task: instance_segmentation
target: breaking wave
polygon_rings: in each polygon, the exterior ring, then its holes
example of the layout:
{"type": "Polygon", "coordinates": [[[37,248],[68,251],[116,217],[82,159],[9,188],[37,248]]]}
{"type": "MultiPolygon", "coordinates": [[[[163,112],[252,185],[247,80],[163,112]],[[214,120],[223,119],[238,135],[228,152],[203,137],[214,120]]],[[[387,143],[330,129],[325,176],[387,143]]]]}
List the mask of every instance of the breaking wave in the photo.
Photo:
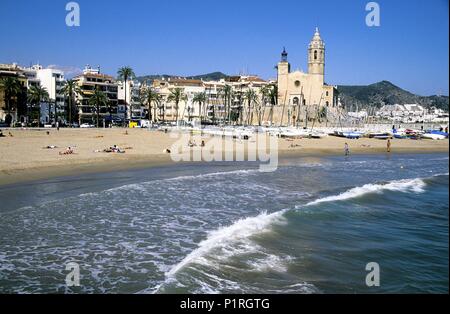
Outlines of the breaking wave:
{"type": "Polygon", "coordinates": [[[232,225],[215,230],[209,233],[206,239],[199,243],[198,248],[193,251],[180,262],[171,269],[166,274],[167,277],[171,277],[186,265],[201,259],[203,255],[211,251],[212,249],[227,245],[230,243],[244,239],[261,232],[268,231],[270,226],[275,220],[280,219],[286,210],[282,210],[271,214],[264,212],[257,216],[243,219],[237,221],[232,225]]]}
{"type": "Polygon", "coordinates": [[[327,202],[338,201],[356,198],[364,195],[373,193],[378,194],[388,191],[406,192],[421,193],[425,192],[426,183],[424,179],[418,178],[413,179],[407,179],[403,180],[393,181],[383,184],[367,184],[360,187],[356,187],[349,190],[340,194],[326,197],[318,199],[314,201],[307,203],[306,206],[316,205],[317,204],[327,202]]]}

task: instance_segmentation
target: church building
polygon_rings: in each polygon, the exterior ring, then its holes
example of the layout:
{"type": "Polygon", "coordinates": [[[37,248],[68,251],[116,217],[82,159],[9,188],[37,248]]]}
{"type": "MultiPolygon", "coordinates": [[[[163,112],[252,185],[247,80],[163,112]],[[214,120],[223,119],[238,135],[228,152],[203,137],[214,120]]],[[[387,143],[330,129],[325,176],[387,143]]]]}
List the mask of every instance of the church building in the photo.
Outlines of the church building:
{"type": "Polygon", "coordinates": [[[325,70],[325,44],[320,35],[318,28],[316,28],[314,35],[308,47],[308,74],[298,70],[291,72],[291,67],[288,61],[288,55],[285,48],[281,55],[281,60],[278,64],[277,69],[278,94],[279,92],[278,104],[288,106],[313,106],[318,109],[326,106],[328,113],[338,106],[338,92],[335,86],[327,85],[324,80],[325,70]]]}

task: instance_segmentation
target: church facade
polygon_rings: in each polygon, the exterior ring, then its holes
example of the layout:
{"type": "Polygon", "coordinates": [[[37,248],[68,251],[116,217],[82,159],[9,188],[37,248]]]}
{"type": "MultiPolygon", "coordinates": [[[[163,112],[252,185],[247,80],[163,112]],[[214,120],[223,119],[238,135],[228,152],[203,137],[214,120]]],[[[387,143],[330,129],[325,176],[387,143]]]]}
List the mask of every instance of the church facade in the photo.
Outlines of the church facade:
{"type": "Polygon", "coordinates": [[[300,117],[301,108],[310,108],[310,117],[315,113],[312,113],[326,107],[326,112],[332,113],[338,106],[338,92],[335,86],[327,85],[324,80],[325,76],[325,44],[320,35],[318,28],[316,28],[314,35],[308,47],[308,72],[296,71],[291,72],[291,67],[287,57],[288,55],[285,48],[281,55],[281,60],[277,66],[278,102],[279,105],[293,108],[298,107],[298,119],[304,119],[304,117],[300,117]]]}

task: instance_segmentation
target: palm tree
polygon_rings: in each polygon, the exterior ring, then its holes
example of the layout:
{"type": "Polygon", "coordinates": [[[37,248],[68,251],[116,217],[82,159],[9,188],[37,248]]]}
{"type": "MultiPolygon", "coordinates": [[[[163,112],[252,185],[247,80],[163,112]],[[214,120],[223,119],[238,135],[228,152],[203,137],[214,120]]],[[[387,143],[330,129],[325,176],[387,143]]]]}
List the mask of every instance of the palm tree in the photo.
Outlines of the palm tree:
{"type": "Polygon", "coordinates": [[[259,126],[261,126],[265,111],[268,100],[270,100],[270,89],[271,89],[269,85],[265,85],[267,86],[262,86],[260,89],[261,101],[258,107],[258,122],[259,126]]]}
{"type": "Polygon", "coordinates": [[[258,103],[258,98],[257,94],[254,89],[249,88],[244,94],[244,98],[247,102],[248,109],[247,112],[247,125],[249,125],[252,123],[253,119],[253,113],[251,109],[252,104],[254,103],[258,103]]]}
{"type": "Polygon", "coordinates": [[[96,123],[97,129],[99,126],[99,122],[100,106],[107,106],[109,102],[109,99],[104,92],[103,92],[97,87],[94,92],[92,96],[90,97],[88,101],[90,105],[95,107],[96,109],[96,123]]]}
{"type": "Polygon", "coordinates": [[[193,98],[193,102],[194,104],[197,103],[199,104],[199,111],[200,121],[202,121],[202,108],[203,106],[206,102],[206,97],[207,97],[205,92],[199,92],[201,93],[196,93],[193,98]]]}
{"type": "Polygon", "coordinates": [[[10,113],[12,108],[11,103],[12,98],[16,97],[20,93],[22,89],[20,83],[18,79],[14,77],[5,77],[0,80],[0,87],[4,90],[5,106],[6,111],[9,116],[10,113]]]}
{"type": "Polygon", "coordinates": [[[62,92],[68,99],[68,111],[69,123],[71,127],[72,125],[72,106],[76,95],[81,93],[81,89],[76,82],[77,81],[71,80],[69,80],[64,83],[63,89],[62,87],[62,92]]]}
{"type": "Polygon", "coordinates": [[[157,105],[160,103],[161,99],[161,94],[157,93],[155,89],[151,87],[149,87],[142,90],[141,99],[142,103],[147,103],[148,107],[149,117],[150,120],[151,111],[153,107],[153,115],[152,119],[155,123],[156,122],[157,110],[157,105]],[[154,103],[154,106],[152,106],[152,103],[154,103]]]}
{"type": "Polygon", "coordinates": [[[165,122],[165,104],[163,103],[164,97],[163,95],[158,95],[158,106],[159,114],[160,118],[162,114],[162,122],[165,122]]]}
{"type": "Polygon", "coordinates": [[[40,106],[41,102],[50,100],[49,99],[49,95],[46,89],[46,88],[39,86],[31,86],[29,90],[28,91],[28,101],[31,105],[35,105],[38,109],[38,128],[40,124],[40,106]]]}
{"type": "Polygon", "coordinates": [[[277,84],[273,84],[268,90],[268,92],[267,96],[270,102],[271,106],[270,113],[269,112],[270,119],[270,123],[272,126],[273,118],[273,110],[275,105],[276,107],[278,100],[278,88],[277,84]]]}
{"type": "Polygon", "coordinates": [[[125,121],[127,118],[128,111],[127,106],[127,83],[129,79],[133,79],[135,76],[134,72],[131,67],[127,66],[125,66],[121,68],[117,71],[118,77],[119,80],[124,81],[125,99],[125,113],[126,111],[125,117],[125,121]]]}
{"type": "Polygon", "coordinates": [[[220,92],[220,97],[223,98],[225,110],[225,113],[224,122],[226,118],[227,119],[229,120],[230,109],[230,105],[232,97],[232,87],[229,85],[225,85],[223,89],[220,92]]]}
{"type": "Polygon", "coordinates": [[[175,103],[176,115],[176,123],[178,123],[178,116],[179,104],[181,101],[185,101],[187,100],[187,96],[184,93],[183,89],[181,88],[176,88],[172,90],[167,98],[168,101],[171,102],[175,103]]]}

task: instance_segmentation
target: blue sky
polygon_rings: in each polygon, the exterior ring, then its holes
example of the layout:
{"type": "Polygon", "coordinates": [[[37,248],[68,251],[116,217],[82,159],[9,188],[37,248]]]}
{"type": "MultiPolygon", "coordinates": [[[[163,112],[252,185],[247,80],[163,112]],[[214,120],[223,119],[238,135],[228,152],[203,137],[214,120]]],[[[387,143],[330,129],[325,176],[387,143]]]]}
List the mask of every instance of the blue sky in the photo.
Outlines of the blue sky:
{"type": "Polygon", "coordinates": [[[449,39],[448,0],[378,0],[381,10],[381,26],[369,28],[365,23],[365,6],[368,1],[352,0],[319,1],[229,0],[137,1],[79,0],[81,15],[81,27],[68,28],[65,24],[65,0],[0,0],[0,63],[18,62],[23,65],[39,62],[44,65],[82,68],[87,64],[101,66],[102,72],[115,75],[119,66],[130,65],[137,75],[156,74],[194,75],[215,71],[236,74],[243,71],[267,78],[275,77],[274,65],[279,61],[281,49],[285,45],[293,69],[307,69],[306,58],[307,46],[317,25],[326,44],[326,81],[330,84],[350,84],[359,85],[388,80],[403,88],[422,95],[441,94],[448,95],[449,77],[449,39]]]}

